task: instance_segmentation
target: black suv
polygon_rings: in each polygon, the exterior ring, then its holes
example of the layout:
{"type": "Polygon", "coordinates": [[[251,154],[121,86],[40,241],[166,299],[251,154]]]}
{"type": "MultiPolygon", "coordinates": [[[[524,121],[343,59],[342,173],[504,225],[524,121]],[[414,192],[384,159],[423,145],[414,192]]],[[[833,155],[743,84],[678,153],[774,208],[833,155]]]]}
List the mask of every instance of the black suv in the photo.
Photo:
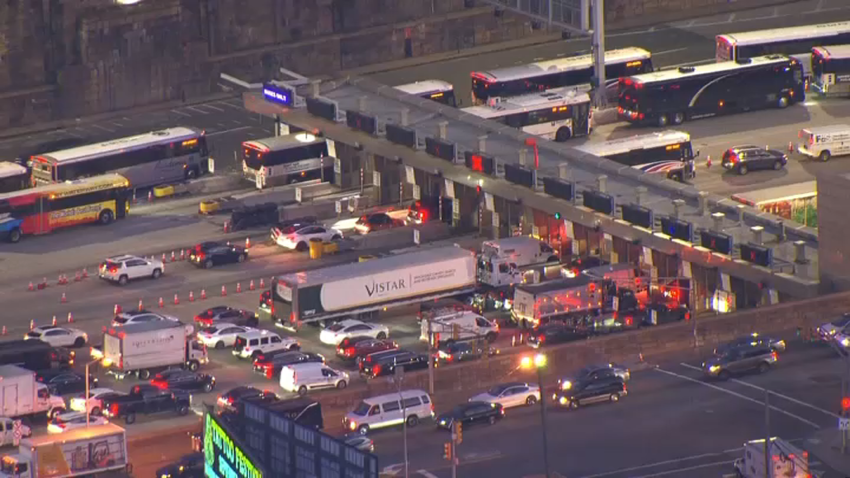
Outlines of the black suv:
{"type": "Polygon", "coordinates": [[[448,412],[440,415],[437,419],[437,428],[442,429],[451,430],[453,425],[459,423],[466,427],[475,424],[482,424],[486,423],[492,425],[504,417],[504,410],[501,404],[484,402],[468,402],[457,406],[448,412]]]}
{"type": "Polygon", "coordinates": [[[574,381],[566,379],[560,380],[558,390],[552,397],[556,405],[563,406],[575,409],[582,405],[605,401],[616,402],[627,394],[627,386],[621,377],[612,369],[603,368],[574,381]]]}
{"type": "Polygon", "coordinates": [[[380,357],[372,363],[364,363],[362,373],[370,377],[375,377],[387,375],[392,375],[395,371],[395,369],[401,367],[406,372],[428,368],[428,356],[410,351],[401,351],[401,353],[380,357]]]}
{"type": "Polygon", "coordinates": [[[543,346],[559,343],[581,340],[588,337],[586,332],[577,330],[572,327],[562,323],[551,323],[540,327],[531,332],[528,338],[528,344],[535,348],[539,348],[543,346]]]}
{"type": "Polygon", "coordinates": [[[740,175],[744,175],[753,170],[766,169],[781,170],[787,163],[787,156],[780,151],[749,145],[730,148],[723,154],[721,165],[726,169],[737,172],[740,175]]]}
{"type": "Polygon", "coordinates": [[[709,377],[724,380],[728,379],[735,375],[755,371],[762,373],[767,372],[778,359],[778,355],[769,344],[759,343],[755,345],[745,345],[737,347],[727,348],[719,355],[706,360],[702,365],[704,373],[709,377]]]}

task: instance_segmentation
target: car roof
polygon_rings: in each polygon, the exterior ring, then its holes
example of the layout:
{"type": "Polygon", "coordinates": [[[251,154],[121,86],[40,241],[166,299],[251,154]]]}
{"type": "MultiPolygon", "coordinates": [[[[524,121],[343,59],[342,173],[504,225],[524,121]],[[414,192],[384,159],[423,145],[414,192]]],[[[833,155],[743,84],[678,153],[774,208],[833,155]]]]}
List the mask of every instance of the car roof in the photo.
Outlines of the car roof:
{"type": "Polygon", "coordinates": [[[262,329],[253,329],[237,334],[241,337],[248,338],[258,338],[263,336],[276,337],[281,337],[276,332],[262,329]]]}
{"type": "Polygon", "coordinates": [[[255,393],[260,394],[264,392],[256,387],[248,386],[239,386],[229,390],[222,395],[226,395],[224,396],[233,395],[242,396],[255,393]]]}
{"type": "Polygon", "coordinates": [[[121,262],[134,259],[139,259],[139,257],[125,254],[126,255],[122,255],[110,257],[109,257],[105,260],[109,261],[116,262],[121,262]]]}
{"type": "Polygon", "coordinates": [[[40,376],[43,378],[49,377],[53,377],[64,374],[69,373],[75,375],[81,375],[80,373],[72,369],[46,369],[48,370],[43,370],[36,372],[36,376],[40,376]]]}
{"type": "Polygon", "coordinates": [[[42,325],[44,326],[39,326],[34,328],[32,331],[45,331],[57,329],[63,329],[65,328],[57,325],[42,325]]]}

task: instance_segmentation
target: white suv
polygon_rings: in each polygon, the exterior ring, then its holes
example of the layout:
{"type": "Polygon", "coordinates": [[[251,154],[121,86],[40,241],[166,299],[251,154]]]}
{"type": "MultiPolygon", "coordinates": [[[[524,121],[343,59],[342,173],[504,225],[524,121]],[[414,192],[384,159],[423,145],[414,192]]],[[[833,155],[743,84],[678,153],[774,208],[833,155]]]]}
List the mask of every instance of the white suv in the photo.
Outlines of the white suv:
{"type": "Polygon", "coordinates": [[[232,353],[240,358],[249,358],[253,359],[262,353],[283,350],[300,350],[300,345],[296,339],[289,337],[282,338],[277,333],[266,330],[252,330],[247,332],[238,334],[234,342],[234,346],[232,353]]]}
{"type": "Polygon", "coordinates": [[[134,256],[126,255],[108,258],[99,266],[99,278],[111,281],[123,286],[130,280],[145,278],[149,278],[158,279],[164,271],[164,265],[162,261],[154,259],[150,260],[134,256]]]}

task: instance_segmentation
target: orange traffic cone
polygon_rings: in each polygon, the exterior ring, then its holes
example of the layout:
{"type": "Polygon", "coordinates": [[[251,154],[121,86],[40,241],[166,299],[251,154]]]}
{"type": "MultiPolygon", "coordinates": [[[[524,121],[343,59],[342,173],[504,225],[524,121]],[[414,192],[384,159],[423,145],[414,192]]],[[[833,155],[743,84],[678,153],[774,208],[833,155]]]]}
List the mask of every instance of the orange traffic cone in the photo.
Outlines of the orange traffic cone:
{"type": "Polygon", "coordinates": [[[260,280],[260,284],[259,285],[260,289],[264,289],[265,287],[264,283],[264,279],[261,278],[260,280]]]}
{"type": "Polygon", "coordinates": [[[29,282],[28,291],[34,291],[35,289],[34,285],[32,281],[29,282]]]}
{"type": "Polygon", "coordinates": [[[79,282],[81,279],[81,274],[79,271],[75,273],[75,277],[74,281],[77,282],[79,282]]]}
{"type": "Polygon", "coordinates": [[[67,303],[67,298],[65,293],[63,291],[60,302],[63,303],[67,303]]]}
{"type": "Polygon", "coordinates": [[[138,310],[141,311],[144,309],[143,303],[142,299],[140,299],[138,305],[138,310]]]}
{"type": "Polygon", "coordinates": [[[152,202],[153,198],[152,191],[153,190],[149,191],[148,196],[148,202],[152,202]]]}
{"type": "Polygon", "coordinates": [[[115,304],[113,312],[113,315],[117,315],[121,313],[122,311],[122,309],[120,305],[119,304],[115,304]]]}
{"type": "Polygon", "coordinates": [[[189,296],[189,300],[190,302],[194,302],[194,296],[193,291],[190,291],[189,296]]]}
{"type": "Polygon", "coordinates": [[[30,330],[32,330],[36,327],[35,326],[34,320],[31,320],[30,325],[30,330]]]}
{"type": "Polygon", "coordinates": [[[708,155],[706,161],[706,169],[711,168],[712,163],[710,155],[708,155]]]}
{"type": "Polygon", "coordinates": [[[245,241],[245,250],[250,249],[251,246],[250,237],[247,237],[245,241]]]}
{"type": "Polygon", "coordinates": [[[181,249],[180,254],[180,259],[181,261],[185,260],[185,250],[183,249],[181,249]]]}
{"type": "Polygon", "coordinates": [[[226,296],[227,294],[226,290],[226,286],[223,285],[221,289],[221,296],[226,296]]]}
{"type": "Polygon", "coordinates": [[[171,251],[171,262],[175,262],[176,258],[175,260],[175,252],[173,251],[171,251]]]}
{"type": "Polygon", "coordinates": [[[6,335],[7,334],[7,330],[6,326],[3,326],[2,329],[2,335],[6,335]]]}
{"type": "Polygon", "coordinates": [[[164,252],[162,255],[161,262],[165,263],[167,261],[166,256],[166,255],[164,252]]]}
{"type": "Polygon", "coordinates": [[[87,268],[83,268],[82,273],[82,277],[83,279],[88,278],[88,275],[87,268]]]}
{"type": "Polygon", "coordinates": [[[241,293],[241,283],[238,282],[236,288],[236,293],[241,293]]]}
{"type": "Polygon", "coordinates": [[[69,323],[73,323],[74,321],[73,316],[71,312],[68,313],[67,322],[69,323]]]}
{"type": "Polygon", "coordinates": [[[206,295],[205,289],[202,289],[201,292],[201,299],[206,299],[207,296],[206,295]]]}
{"type": "Polygon", "coordinates": [[[55,326],[57,325],[57,319],[55,315],[54,315],[52,319],[52,325],[55,326]]]}
{"type": "Polygon", "coordinates": [[[255,284],[254,280],[251,280],[249,284],[249,290],[253,291],[254,289],[255,291],[255,284]]]}
{"type": "Polygon", "coordinates": [[[789,154],[793,153],[794,149],[793,142],[790,142],[789,140],[788,148],[788,152],[789,154]]]}
{"type": "Polygon", "coordinates": [[[175,294],[174,297],[174,303],[175,305],[179,305],[179,303],[180,303],[178,294],[175,294]]]}
{"type": "Polygon", "coordinates": [[[164,306],[164,302],[162,297],[160,297],[158,303],[159,308],[163,308],[164,306]]]}

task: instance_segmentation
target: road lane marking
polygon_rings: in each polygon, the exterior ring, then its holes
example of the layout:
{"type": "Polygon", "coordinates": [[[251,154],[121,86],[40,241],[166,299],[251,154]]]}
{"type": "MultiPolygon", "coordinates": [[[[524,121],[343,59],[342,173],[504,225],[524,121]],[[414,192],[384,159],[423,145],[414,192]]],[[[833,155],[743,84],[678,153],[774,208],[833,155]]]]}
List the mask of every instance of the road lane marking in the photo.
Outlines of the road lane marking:
{"type": "MultiPolygon", "coordinates": [[[[762,392],[769,391],[771,394],[791,402],[825,414],[835,418],[840,418],[839,415],[805,402],[783,394],[770,390],[761,387],[738,379],[732,379],[729,381],[755,389],[762,392]]],[[[700,368],[683,362],[684,363],[680,363],[683,367],[702,372],[700,368]]]]}
{"type": "MultiPolygon", "coordinates": [[[[758,405],[763,406],[763,402],[733,391],[708,383],[690,377],[665,370],[659,368],[655,368],[656,371],[662,373],[711,388],[718,391],[734,396],[741,399],[758,405]]],[[[821,429],[821,427],[813,422],[780,408],[771,405],[768,407],[772,410],[811,426],[816,429],[821,429]]]]}
{"type": "Polygon", "coordinates": [[[111,121],[110,123],[115,126],[120,127],[124,127],[124,125],[123,124],[116,121],[111,121]]]}
{"type": "Polygon", "coordinates": [[[207,115],[209,112],[199,109],[195,107],[189,106],[191,107],[185,107],[185,109],[186,109],[197,112],[201,114],[207,115]]]}
{"type": "Polygon", "coordinates": [[[679,49],[667,50],[655,53],[652,53],[653,56],[657,56],[667,54],[683,51],[688,50],[688,48],[677,48],[679,49]]]}
{"type": "Polygon", "coordinates": [[[192,115],[185,113],[174,109],[170,110],[170,111],[179,115],[187,117],[192,117],[192,115]]]}
{"type": "Polygon", "coordinates": [[[598,478],[645,469],[689,461],[705,458],[714,457],[718,457],[727,453],[725,452],[721,453],[710,453],[686,457],[674,459],[643,465],[626,468],[607,472],[584,476],[583,478],[598,478]]]}
{"type": "Polygon", "coordinates": [[[422,470],[418,470],[415,472],[427,478],[438,478],[437,476],[427,471],[428,470],[420,469],[422,470]]]}
{"type": "Polygon", "coordinates": [[[116,131],[96,124],[91,124],[92,127],[105,131],[110,133],[114,133],[116,131]]]}
{"type": "Polygon", "coordinates": [[[213,106],[210,104],[202,104],[197,106],[200,108],[200,107],[209,108],[219,112],[224,112],[224,110],[220,108],[213,106]]]}
{"type": "Polygon", "coordinates": [[[698,469],[709,468],[724,465],[726,466],[734,464],[734,460],[732,461],[727,461],[717,462],[699,465],[694,466],[680,469],[672,470],[651,474],[634,477],[632,478],[649,478],[669,475],[671,474],[697,470],[698,469]]]}
{"type": "Polygon", "coordinates": [[[251,128],[251,126],[242,126],[240,127],[230,129],[208,133],[207,132],[206,136],[212,136],[243,130],[251,128]]]}

